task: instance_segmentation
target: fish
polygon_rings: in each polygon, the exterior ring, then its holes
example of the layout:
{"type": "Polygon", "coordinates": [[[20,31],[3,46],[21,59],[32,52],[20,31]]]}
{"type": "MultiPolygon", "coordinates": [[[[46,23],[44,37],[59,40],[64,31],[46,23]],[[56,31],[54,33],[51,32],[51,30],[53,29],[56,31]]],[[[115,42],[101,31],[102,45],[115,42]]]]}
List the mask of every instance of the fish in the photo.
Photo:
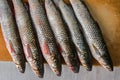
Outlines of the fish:
{"type": "Polygon", "coordinates": [[[18,30],[15,20],[13,13],[11,9],[10,5],[9,5],[7,0],[0,0],[1,5],[0,6],[0,20],[2,32],[6,46],[7,49],[11,56],[13,61],[16,65],[16,66],[21,73],[24,73],[25,71],[26,61],[23,49],[22,44],[18,30]]]}
{"type": "Polygon", "coordinates": [[[80,25],[77,20],[75,15],[71,7],[68,5],[62,0],[54,0],[54,1],[56,5],[56,7],[57,5],[62,15],[64,20],[68,26],[69,29],[71,34],[72,38],[73,41],[75,46],[78,53],[79,58],[82,64],[86,69],[86,70],[91,71],[92,69],[91,54],[89,50],[89,47],[88,47],[86,42],[85,41],[84,37],[81,30],[80,29],[80,25]]]}
{"type": "Polygon", "coordinates": [[[44,64],[43,60],[42,53],[37,43],[38,43],[38,41],[35,34],[33,27],[32,22],[30,18],[30,16],[27,9],[25,7],[22,1],[20,0],[12,0],[14,8],[16,21],[18,26],[18,28],[22,42],[22,43],[24,50],[26,58],[31,67],[31,68],[33,71],[39,78],[43,78],[44,74],[44,64]]]}
{"type": "Polygon", "coordinates": [[[78,73],[79,71],[79,67],[80,65],[78,57],[76,52],[74,48],[74,45],[71,43],[73,43],[71,38],[68,32],[67,27],[67,25],[66,27],[59,12],[54,4],[52,0],[45,0],[45,7],[47,16],[53,32],[56,38],[59,48],[60,51],[62,56],[63,57],[65,62],[70,70],[74,72],[74,73],[78,73]]]}
{"type": "Polygon", "coordinates": [[[78,20],[81,25],[82,30],[86,39],[90,49],[93,56],[102,66],[110,71],[113,71],[113,63],[111,58],[106,44],[104,39],[99,25],[98,24],[93,18],[84,2],[81,0],[70,0],[70,2],[72,6],[76,16],[78,20]]]}
{"type": "Polygon", "coordinates": [[[60,53],[58,49],[57,43],[55,39],[55,37],[53,33],[49,23],[47,17],[44,6],[44,2],[41,0],[28,0],[28,1],[30,8],[30,13],[35,29],[37,33],[38,38],[40,47],[41,47],[42,52],[45,59],[49,65],[51,69],[57,76],[61,76],[61,72],[62,68],[61,59],[60,53]]]}

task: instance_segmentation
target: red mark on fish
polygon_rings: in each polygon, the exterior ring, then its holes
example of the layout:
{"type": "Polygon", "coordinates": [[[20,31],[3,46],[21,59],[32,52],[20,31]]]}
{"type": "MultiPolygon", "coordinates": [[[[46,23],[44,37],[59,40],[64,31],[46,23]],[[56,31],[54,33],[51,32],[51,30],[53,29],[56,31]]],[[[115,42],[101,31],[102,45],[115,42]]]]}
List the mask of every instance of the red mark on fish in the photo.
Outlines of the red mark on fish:
{"type": "Polygon", "coordinates": [[[26,48],[26,52],[27,54],[26,55],[28,59],[31,58],[33,58],[31,50],[29,44],[28,44],[24,47],[26,48]]]}
{"type": "Polygon", "coordinates": [[[45,42],[43,43],[42,52],[43,50],[45,54],[50,54],[49,48],[47,43],[45,42]]]}
{"type": "Polygon", "coordinates": [[[14,49],[11,41],[9,41],[9,47],[11,55],[14,55],[12,56],[16,55],[15,52],[15,50],[14,49]]]}

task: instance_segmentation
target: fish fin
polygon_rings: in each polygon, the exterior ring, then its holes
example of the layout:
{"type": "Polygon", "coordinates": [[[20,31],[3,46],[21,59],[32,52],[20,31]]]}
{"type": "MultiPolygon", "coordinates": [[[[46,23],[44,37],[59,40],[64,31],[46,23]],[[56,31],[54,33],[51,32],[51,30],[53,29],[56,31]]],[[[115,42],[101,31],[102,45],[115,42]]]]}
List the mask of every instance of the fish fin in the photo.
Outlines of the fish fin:
{"type": "Polygon", "coordinates": [[[10,52],[11,55],[14,56],[16,55],[15,52],[12,42],[9,40],[8,45],[9,43],[9,48],[8,48],[10,52]]]}
{"type": "Polygon", "coordinates": [[[92,46],[95,52],[98,56],[102,56],[97,48],[93,43],[92,46]]]}
{"type": "Polygon", "coordinates": [[[24,47],[26,47],[26,55],[27,59],[32,58],[33,58],[33,57],[29,44],[28,44],[24,47]]]}

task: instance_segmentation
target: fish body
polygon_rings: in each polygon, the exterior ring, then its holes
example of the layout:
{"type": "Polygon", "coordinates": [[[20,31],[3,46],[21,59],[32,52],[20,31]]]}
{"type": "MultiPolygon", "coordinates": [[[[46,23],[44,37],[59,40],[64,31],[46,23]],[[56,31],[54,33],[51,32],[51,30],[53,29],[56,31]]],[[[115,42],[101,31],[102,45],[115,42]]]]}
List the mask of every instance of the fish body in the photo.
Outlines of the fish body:
{"type": "Polygon", "coordinates": [[[71,7],[66,4],[63,0],[54,0],[54,1],[60,10],[60,12],[61,12],[63,17],[69,28],[72,38],[73,41],[77,50],[79,57],[80,60],[82,64],[86,69],[90,71],[92,69],[91,58],[91,57],[88,46],[85,45],[87,45],[85,41],[82,33],[80,29],[80,24],[78,23],[73,11],[71,7]]]}
{"type": "Polygon", "coordinates": [[[44,65],[41,51],[40,50],[38,44],[37,46],[37,41],[33,28],[32,23],[30,19],[30,17],[26,9],[21,0],[11,0],[13,1],[13,5],[14,7],[16,20],[18,27],[18,28],[22,42],[24,50],[26,57],[26,58],[32,69],[37,76],[42,78],[44,73],[44,65]]]}
{"type": "Polygon", "coordinates": [[[72,41],[69,35],[67,34],[69,34],[65,25],[64,26],[64,22],[63,22],[59,12],[56,7],[52,1],[53,0],[45,0],[45,5],[46,11],[48,18],[49,21],[52,29],[55,35],[55,36],[60,48],[61,54],[63,57],[65,61],[65,62],[68,66],[73,72],[78,73],[79,71],[79,60],[77,56],[76,52],[72,43],[72,41]]]}
{"type": "Polygon", "coordinates": [[[93,57],[105,68],[106,68],[111,71],[113,70],[113,64],[110,56],[106,45],[104,40],[100,29],[98,25],[89,12],[87,8],[82,0],[70,0],[70,2],[72,6],[78,20],[82,26],[82,29],[85,36],[88,44],[92,53],[93,57]]]}
{"type": "Polygon", "coordinates": [[[37,35],[39,40],[40,46],[44,57],[55,74],[59,76],[61,75],[61,66],[60,53],[58,49],[54,34],[53,33],[51,29],[48,21],[47,16],[45,12],[44,6],[42,0],[28,0],[30,8],[30,12],[32,19],[33,22],[36,30],[37,31],[37,35]]]}
{"type": "Polygon", "coordinates": [[[25,69],[25,64],[26,60],[25,58],[23,49],[21,41],[18,30],[17,25],[16,25],[14,17],[10,7],[7,1],[8,0],[0,0],[0,17],[1,27],[3,35],[6,45],[7,48],[13,60],[16,65],[16,66],[20,72],[24,73],[25,69]]]}

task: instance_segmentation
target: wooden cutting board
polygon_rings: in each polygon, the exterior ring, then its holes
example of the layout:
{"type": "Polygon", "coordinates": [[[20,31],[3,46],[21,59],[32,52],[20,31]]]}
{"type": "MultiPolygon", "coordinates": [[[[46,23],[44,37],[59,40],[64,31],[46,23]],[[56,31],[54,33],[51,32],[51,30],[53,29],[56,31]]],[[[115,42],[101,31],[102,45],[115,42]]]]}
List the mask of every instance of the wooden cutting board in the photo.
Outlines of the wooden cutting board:
{"type": "MultiPolygon", "coordinates": [[[[120,0],[85,0],[86,3],[90,11],[94,17],[95,19],[99,24],[101,29],[106,42],[111,56],[114,64],[115,66],[119,66],[120,64],[120,8],[119,10],[120,6],[120,0]]],[[[0,60],[5,61],[11,61],[11,58],[5,46],[5,41],[4,43],[3,37],[0,29],[0,60]]],[[[96,64],[97,63],[94,59],[93,62],[93,64],[96,64]]],[[[65,0],[67,4],[68,3],[69,5],[69,0],[65,0]]],[[[28,0],[23,0],[26,1],[28,0]]]]}

